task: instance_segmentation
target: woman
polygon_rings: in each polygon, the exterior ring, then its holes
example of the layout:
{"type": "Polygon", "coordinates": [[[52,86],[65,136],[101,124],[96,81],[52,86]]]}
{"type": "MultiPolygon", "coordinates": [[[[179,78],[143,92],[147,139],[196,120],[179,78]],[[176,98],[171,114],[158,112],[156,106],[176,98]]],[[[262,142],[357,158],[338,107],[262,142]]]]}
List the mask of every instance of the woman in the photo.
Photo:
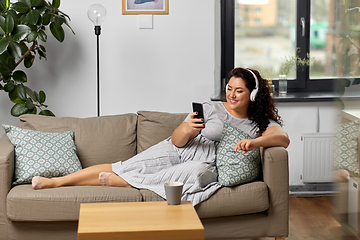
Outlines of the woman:
{"type": "Polygon", "coordinates": [[[215,165],[216,153],[221,138],[223,122],[227,122],[237,127],[250,135],[254,139],[244,139],[236,144],[234,151],[243,154],[257,147],[264,147],[281,146],[286,148],[289,144],[289,139],[286,133],[281,127],[282,122],[274,105],[274,100],[271,98],[267,81],[255,70],[240,68],[235,68],[229,74],[226,89],[226,102],[207,102],[203,104],[204,112],[204,119],[195,119],[196,113],[191,113],[177,129],[175,129],[171,137],[126,161],[109,164],[96,165],[63,177],[49,179],[40,177],[34,177],[32,183],[34,189],[51,188],[65,186],[95,185],[122,187],[146,188],[155,192],[161,196],[165,197],[163,183],[171,181],[180,181],[184,183],[182,199],[191,201],[195,205],[211,196],[221,186],[217,181],[217,173],[215,165]]]}

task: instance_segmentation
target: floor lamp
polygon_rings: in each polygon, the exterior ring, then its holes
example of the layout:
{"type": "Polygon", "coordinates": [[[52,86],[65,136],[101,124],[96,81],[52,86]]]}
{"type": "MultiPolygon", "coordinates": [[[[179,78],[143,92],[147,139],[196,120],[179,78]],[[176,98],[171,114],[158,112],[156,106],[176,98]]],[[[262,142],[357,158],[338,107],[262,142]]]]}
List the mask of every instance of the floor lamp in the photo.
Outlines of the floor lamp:
{"type": "Polygon", "coordinates": [[[105,18],[106,14],[106,10],[102,5],[98,4],[92,4],[88,10],[88,17],[94,24],[95,35],[97,36],[97,106],[98,118],[100,115],[100,94],[99,65],[99,36],[101,33],[101,24],[105,18]]]}

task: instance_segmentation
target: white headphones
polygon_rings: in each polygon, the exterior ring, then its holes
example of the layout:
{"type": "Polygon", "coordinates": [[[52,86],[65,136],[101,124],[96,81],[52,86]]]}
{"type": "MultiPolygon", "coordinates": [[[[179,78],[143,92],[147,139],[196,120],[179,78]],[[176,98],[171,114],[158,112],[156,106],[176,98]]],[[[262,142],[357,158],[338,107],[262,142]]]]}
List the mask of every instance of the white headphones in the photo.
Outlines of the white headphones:
{"type": "MultiPolygon", "coordinates": [[[[258,84],[258,79],[254,72],[253,72],[249,69],[245,69],[247,70],[252,74],[255,80],[256,85],[255,86],[255,90],[254,88],[250,94],[250,99],[253,103],[255,100],[256,96],[258,92],[258,88],[259,82],[258,84]]],[[[226,92],[228,88],[228,83],[226,86],[226,92]]]]}

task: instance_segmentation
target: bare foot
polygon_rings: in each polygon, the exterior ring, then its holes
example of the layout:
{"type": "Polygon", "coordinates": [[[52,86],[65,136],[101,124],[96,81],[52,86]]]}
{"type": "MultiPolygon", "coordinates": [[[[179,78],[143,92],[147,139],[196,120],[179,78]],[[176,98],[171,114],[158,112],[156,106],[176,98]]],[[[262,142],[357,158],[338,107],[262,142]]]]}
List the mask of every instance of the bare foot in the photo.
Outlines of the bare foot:
{"type": "Polygon", "coordinates": [[[38,176],[36,176],[32,178],[32,188],[36,190],[38,189],[42,189],[42,187],[40,183],[40,177],[38,176]]]}
{"type": "Polygon", "coordinates": [[[109,181],[109,179],[112,174],[113,173],[107,172],[101,172],[99,175],[99,180],[101,185],[104,186],[110,186],[109,181]]]}
{"type": "Polygon", "coordinates": [[[339,182],[348,182],[350,177],[350,175],[348,171],[344,169],[339,169],[341,170],[337,170],[334,175],[336,181],[339,182]]]}
{"type": "Polygon", "coordinates": [[[54,178],[48,178],[36,176],[32,178],[32,185],[33,189],[37,190],[39,189],[43,189],[57,187],[55,186],[54,185],[54,178]]]}

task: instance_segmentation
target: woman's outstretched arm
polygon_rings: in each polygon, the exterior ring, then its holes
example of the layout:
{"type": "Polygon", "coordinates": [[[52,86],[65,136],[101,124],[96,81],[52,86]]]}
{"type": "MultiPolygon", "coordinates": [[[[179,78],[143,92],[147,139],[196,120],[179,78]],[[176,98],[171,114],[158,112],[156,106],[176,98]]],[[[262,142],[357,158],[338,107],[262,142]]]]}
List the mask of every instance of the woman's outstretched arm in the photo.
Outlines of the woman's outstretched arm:
{"type": "Polygon", "coordinates": [[[183,122],[179,127],[175,129],[172,135],[172,140],[171,140],[174,145],[178,147],[182,147],[186,145],[186,143],[198,135],[200,130],[201,130],[205,128],[205,124],[203,123],[203,119],[197,119],[193,117],[195,117],[197,113],[193,112],[190,116],[190,118],[188,122],[183,122]]]}
{"type": "Polygon", "coordinates": [[[260,137],[253,139],[244,139],[237,143],[235,147],[235,152],[239,151],[237,150],[242,150],[243,154],[247,152],[252,150],[257,147],[275,147],[280,146],[286,148],[287,148],[290,143],[290,140],[286,132],[280,127],[276,126],[272,126],[272,127],[267,128],[260,137]]]}

